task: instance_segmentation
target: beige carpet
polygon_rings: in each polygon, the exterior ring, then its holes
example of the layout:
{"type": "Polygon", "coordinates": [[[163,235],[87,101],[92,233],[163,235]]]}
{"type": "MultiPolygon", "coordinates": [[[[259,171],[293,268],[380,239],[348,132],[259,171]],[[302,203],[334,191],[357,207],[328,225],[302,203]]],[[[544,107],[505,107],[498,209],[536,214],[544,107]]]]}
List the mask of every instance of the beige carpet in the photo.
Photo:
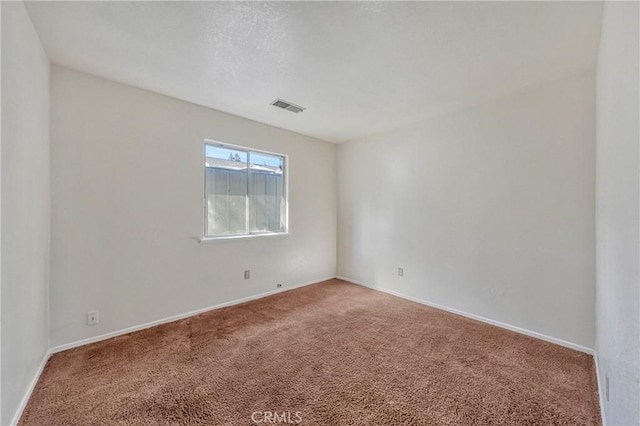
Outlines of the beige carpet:
{"type": "Polygon", "coordinates": [[[337,280],[325,282],[59,353],[50,358],[19,425],[244,425],[289,424],[318,425],[547,425],[600,425],[597,389],[592,358],[585,354],[337,280]]]}

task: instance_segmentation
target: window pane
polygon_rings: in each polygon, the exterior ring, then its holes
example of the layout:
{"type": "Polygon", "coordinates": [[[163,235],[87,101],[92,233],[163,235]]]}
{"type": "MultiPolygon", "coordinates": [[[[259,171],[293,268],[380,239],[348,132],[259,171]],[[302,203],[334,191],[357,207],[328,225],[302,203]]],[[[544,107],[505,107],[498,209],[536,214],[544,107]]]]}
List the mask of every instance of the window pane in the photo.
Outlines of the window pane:
{"type": "Polygon", "coordinates": [[[250,195],[250,232],[284,232],[286,224],[286,209],[284,175],[284,157],[280,156],[251,152],[250,157],[249,187],[250,195]]]}
{"type": "Polygon", "coordinates": [[[206,145],[205,189],[206,193],[207,218],[206,229],[207,236],[214,236],[238,234],[243,234],[247,232],[246,226],[247,196],[247,152],[210,145],[206,145]]]}

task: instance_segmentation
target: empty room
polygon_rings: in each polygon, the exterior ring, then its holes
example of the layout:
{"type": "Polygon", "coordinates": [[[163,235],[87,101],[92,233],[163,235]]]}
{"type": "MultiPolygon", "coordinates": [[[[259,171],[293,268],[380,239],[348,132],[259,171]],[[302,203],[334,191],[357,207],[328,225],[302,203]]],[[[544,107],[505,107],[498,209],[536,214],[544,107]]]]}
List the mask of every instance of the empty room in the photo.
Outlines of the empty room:
{"type": "Polygon", "coordinates": [[[1,1],[0,290],[0,426],[168,425],[640,425],[640,3],[611,1],[417,1],[413,2],[323,1],[1,1]]]}

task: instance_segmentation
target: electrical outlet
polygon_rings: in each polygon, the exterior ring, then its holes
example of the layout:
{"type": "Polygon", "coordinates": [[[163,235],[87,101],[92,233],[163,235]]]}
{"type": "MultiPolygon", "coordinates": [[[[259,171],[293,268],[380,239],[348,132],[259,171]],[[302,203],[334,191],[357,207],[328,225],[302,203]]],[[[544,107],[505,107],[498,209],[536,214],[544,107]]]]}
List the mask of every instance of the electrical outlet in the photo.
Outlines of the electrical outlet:
{"type": "Polygon", "coordinates": [[[281,288],[282,286],[282,284],[281,283],[277,283],[276,286],[276,288],[281,288]]]}
{"type": "Polygon", "coordinates": [[[398,267],[397,271],[397,275],[401,277],[403,277],[404,273],[403,269],[402,267],[398,267]]]}
{"type": "Polygon", "coordinates": [[[609,377],[607,373],[605,376],[605,393],[606,401],[609,402],[609,377]]]}
{"type": "Polygon", "coordinates": [[[246,280],[250,279],[250,270],[245,270],[244,273],[244,279],[246,280]]]}
{"type": "Polygon", "coordinates": [[[99,322],[99,311],[90,311],[88,312],[87,313],[87,324],[88,326],[97,325],[99,322]]]}

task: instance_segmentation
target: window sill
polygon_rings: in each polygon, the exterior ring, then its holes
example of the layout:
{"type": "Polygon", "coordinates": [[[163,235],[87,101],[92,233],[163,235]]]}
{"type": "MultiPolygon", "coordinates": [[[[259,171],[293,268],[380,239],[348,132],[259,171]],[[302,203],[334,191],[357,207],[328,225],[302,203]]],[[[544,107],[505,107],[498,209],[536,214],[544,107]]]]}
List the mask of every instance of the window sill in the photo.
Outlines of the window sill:
{"type": "Polygon", "coordinates": [[[203,237],[199,238],[199,243],[206,243],[218,241],[229,240],[237,240],[258,238],[269,237],[280,237],[289,236],[291,232],[280,232],[278,233],[267,233],[251,234],[235,235],[212,237],[203,237]]]}

